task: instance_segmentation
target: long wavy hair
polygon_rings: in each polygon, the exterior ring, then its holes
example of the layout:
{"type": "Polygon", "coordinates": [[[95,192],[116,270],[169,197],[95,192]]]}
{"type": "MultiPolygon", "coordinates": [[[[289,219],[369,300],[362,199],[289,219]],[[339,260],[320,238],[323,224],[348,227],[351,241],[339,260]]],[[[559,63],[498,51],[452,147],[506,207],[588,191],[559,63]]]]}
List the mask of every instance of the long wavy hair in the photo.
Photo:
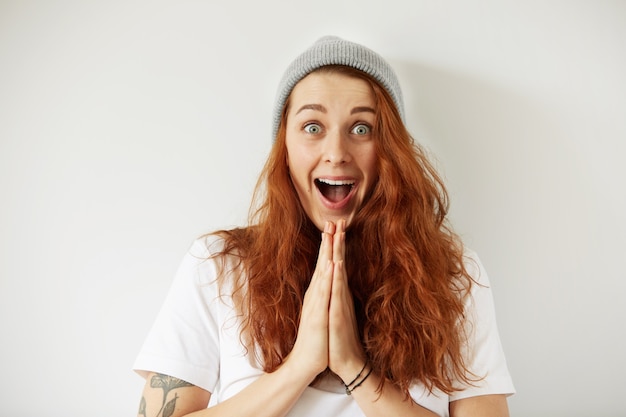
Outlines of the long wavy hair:
{"type": "MultiPolygon", "coordinates": [[[[408,133],[390,96],[376,81],[361,71],[342,66],[328,66],[316,71],[337,72],[367,81],[372,89],[376,105],[377,121],[375,127],[378,178],[346,232],[346,266],[354,302],[360,337],[372,367],[381,377],[380,390],[387,383],[394,384],[408,396],[411,384],[421,382],[431,391],[436,388],[447,393],[453,392],[458,381],[471,383],[471,377],[462,354],[465,340],[463,302],[473,282],[464,267],[462,243],[447,224],[448,197],[443,183],[421,148],[408,133]]],[[[282,120],[275,142],[256,187],[248,227],[215,232],[224,239],[223,251],[215,255],[237,260],[234,270],[229,271],[234,278],[234,300],[242,321],[242,337],[252,344],[266,372],[275,371],[293,347],[296,339],[304,295],[313,273],[321,241],[321,233],[307,216],[300,203],[287,166],[286,126],[289,99],[282,113],[282,120]]]]}

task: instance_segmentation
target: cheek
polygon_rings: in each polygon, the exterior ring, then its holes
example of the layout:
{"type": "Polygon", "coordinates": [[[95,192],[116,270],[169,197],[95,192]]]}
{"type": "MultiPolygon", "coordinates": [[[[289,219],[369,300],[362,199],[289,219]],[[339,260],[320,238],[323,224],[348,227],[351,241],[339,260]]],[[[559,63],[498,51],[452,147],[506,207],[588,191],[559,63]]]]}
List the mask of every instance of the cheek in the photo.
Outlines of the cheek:
{"type": "Polygon", "coordinates": [[[300,188],[306,185],[307,179],[307,175],[304,162],[298,155],[293,153],[289,153],[286,159],[287,167],[290,176],[292,181],[296,187],[300,188]]]}
{"type": "Polygon", "coordinates": [[[365,175],[372,181],[377,177],[378,173],[378,159],[375,150],[373,148],[363,153],[361,157],[361,168],[365,175]]]}
{"type": "Polygon", "coordinates": [[[302,176],[312,170],[315,165],[316,160],[314,150],[309,147],[301,146],[292,146],[287,148],[287,165],[293,175],[298,175],[302,176]]]}

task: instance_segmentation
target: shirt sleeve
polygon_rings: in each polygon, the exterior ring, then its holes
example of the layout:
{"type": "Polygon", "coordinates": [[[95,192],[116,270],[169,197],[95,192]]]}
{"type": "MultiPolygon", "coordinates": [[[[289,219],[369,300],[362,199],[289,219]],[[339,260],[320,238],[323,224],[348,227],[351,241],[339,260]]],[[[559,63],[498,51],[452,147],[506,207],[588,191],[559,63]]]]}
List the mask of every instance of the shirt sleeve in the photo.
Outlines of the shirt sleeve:
{"type": "Polygon", "coordinates": [[[476,381],[451,395],[450,401],[481,395],[496,394],[512,395],[516,392],[508,369],[501,343],[497,326],[493,297],[488,276],[479,258],[474,252],[468,251],[466,255],[466,268],[475,281],[469,296],[466,300],[466,329],[468,337],[468,343],[465,352],[469,369],[475,376],[476,381]]]}
{"type": "Polygon", "coordinates": [[[210,259],[206,240],[198,240],[191,247],[179,267],[167,296],[133,366],[134,370],[144,377],[150,372],[160,373],[178,378],[213,393],[219,378],[219,293],[216,278],[216,268],[214,260],[210,259]]]}

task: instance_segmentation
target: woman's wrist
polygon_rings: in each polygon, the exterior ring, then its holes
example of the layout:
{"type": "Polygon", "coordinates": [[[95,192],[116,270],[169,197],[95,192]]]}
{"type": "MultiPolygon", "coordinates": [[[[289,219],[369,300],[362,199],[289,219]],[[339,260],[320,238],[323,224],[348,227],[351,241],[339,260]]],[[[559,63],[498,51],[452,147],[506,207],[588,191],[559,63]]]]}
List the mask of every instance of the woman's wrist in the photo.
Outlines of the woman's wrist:
{"type": "Polygon", "coordinates": [[[361,372],[368,362],[368,357],[364,354],[356,355],[354,357],[346,358],[340,361],[331,362],[330,366],[330,370],[341,380],[344,385],[350,382],[361,372]]]}
{"type": "Polygon", "coordinates": [[[292,383],[308,385],[316,378],[318,374],[322,372],[313,367],[309,366],[307,362],[299,361],[289,353],[277,370],[278,371],[285,374],[291,379],[292,383]]]}
{"type": "Polygon", "coordinates": [[[370,375],[373,369],[368,360],[366,360],[363,366],[357,375],[349,382],[344,381],[344,385],[345,389],[347,395],[352,395],[353,391],[361,386],[370,375]]]}

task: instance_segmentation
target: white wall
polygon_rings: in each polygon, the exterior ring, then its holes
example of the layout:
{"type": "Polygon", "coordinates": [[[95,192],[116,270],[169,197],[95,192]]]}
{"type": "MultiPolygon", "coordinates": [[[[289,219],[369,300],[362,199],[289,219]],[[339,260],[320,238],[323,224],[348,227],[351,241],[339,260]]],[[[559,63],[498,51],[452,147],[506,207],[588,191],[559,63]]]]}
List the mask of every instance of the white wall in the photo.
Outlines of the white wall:
{"type": "Polygon", "coordinates": [[[190,241],[203,232],[243,222],[252,188],[269,146],[270,116],[274,90],[283,69],[294,56],[323,34],[335,34],[369,45],[395,64],[405,91],[410,129],[435,155],[452,191],[453,221],[466,240],[481,256],[492,278],[502,339],[519,393],[509,401],[513,416],[623,416],[625,331],[626,225],[626,121],[626,5],[619,1],[431,1],[423,0],[282,2],[278,0],[234,2],[200,1],[120,1],[0,0],[0,399],[0,416],[134,415],[143,382],[129,369],[166,292],[175,269],[190,241]]]}

